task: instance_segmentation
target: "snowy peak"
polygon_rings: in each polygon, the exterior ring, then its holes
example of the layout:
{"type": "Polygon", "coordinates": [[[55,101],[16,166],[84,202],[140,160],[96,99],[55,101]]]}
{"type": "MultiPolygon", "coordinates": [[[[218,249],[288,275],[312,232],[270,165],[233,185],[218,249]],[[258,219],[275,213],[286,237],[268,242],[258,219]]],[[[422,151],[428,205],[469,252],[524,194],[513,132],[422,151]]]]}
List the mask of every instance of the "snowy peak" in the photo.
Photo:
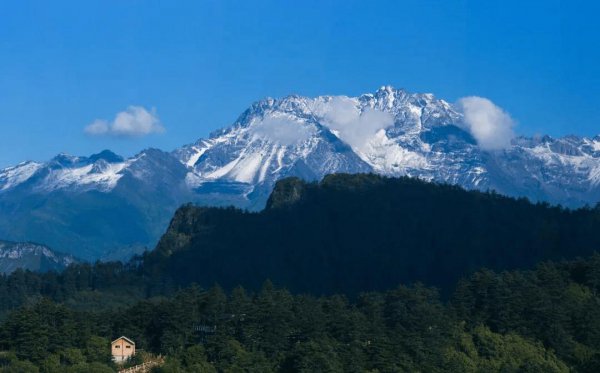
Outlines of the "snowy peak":
{"type": "Polygon", "coordinates": [[[291,95],[280,99],[266,98],[251,105],[232,126],[212,133],[210,137],[175,151],[174,155],[189,169],[187,179],[192,189],[215,181],[251,185],[245,193],[259,185],[271,185],[283,176],[299,176],[315,180],[333,172],[374,172],[394,176],[406,175],[434,181],[457,184],[467,188],[494,189],[506,194],[577,205],[589,199],[597,198],[596,186],[599,178],[598,156],[600,152],[600,140],[568,136],[557,140],[549,137],[531,138],[520,137],[512,139],[512,145],[500,151],[491,151],[479,146],[461,108],[429,94],[412,93],[389,86],[384,86],[374,92],[355,97],[341,96],[321,96],[313,98],[291,95]]]}
{"type": "Polygon", "coordinates": [[[103,150],[102,152],[92,155],[88,158],[89,163],[94,163],[100,160],[102,160],[108,163],[121,163],[125,160],[120,156],[116,154],[109,150],[103,150]]]}
{"type": "Polygon", "coordinates": [[[355,154],[326,128],[319,123],[314,111],[314,101],[293,96],[279,100],[267,99],[255,104],[229,129],[217,132],[209,140],[201,140],[174,153],[192,170],[189,179],[198,185],[216,179],[248,184],[273,183],[278,178],[300,168],[304,169],[306,177],[313,179],[335,170],[357,168],[361,170],[369,170],[365,165],[352,166],[353,163],[361,163],[355,154]]]}
{"type": "Polygon", "coordinates": [[[14,188],[30,179],[37,172],[43,167],[43,164],[38,163],[34,162],[25,162],[15,166],[6,168],[0,171],[0,192],[6,190],[14,188]]]}
{"type": "Polygon", "coordinates": [[[35,187],[37,190],[48,192],[60,189],[96,189],[102,191],[109,191],[116,186],[117,183],[122,176],[122,171],[130,165],[130,160],[117,163],[110,162],[103,158],[93,158],[73,157],[71,163],[62,163],[60,168],[56,167],[51,162],[45,169],[46,173],[35,187]]]}
{"type": "Polygon", "coordinates": [[[344,96],[320,96],[316,98],[309,98],[293,95],[279,99],[267,98],[255,103],[230,127],[213,133],[209,139],[200,140],[175,152],[180,161],[192,170],[188,178],[195,186],[217,179],[249,184],[272,183],[277,179],[303,169],[303,176],[312,179],[334,172],[360,172],[377,171],[404,174],[412,167],[426,167],[423,157],[398,144],[392,137],[407,136],[406,142],[409,147],[424,148],[417,138],[425,126],[452,123],[460,120],[460,114],[444,101],[435,99],[431,94],[412,94],[387,86],[374,93],[352,98],[344,96]]]}
{"type": "Polygon", "coordinates": [[[125,175],[144,182],[171,177],[183,179],[185,175],[185,170],[171,154],[157,149],[147,149],[130,158],[126,159],[108,150],[88,157],[82,157],[60,154],[46,163],[26,162],[14,167],[10,167],[0,171],[0,193],[18,188],[25,189],[35,193],[48,193],[59,190],[63,190],[75,192],[97,191],[108,193],[114,189],[125,175]]]}

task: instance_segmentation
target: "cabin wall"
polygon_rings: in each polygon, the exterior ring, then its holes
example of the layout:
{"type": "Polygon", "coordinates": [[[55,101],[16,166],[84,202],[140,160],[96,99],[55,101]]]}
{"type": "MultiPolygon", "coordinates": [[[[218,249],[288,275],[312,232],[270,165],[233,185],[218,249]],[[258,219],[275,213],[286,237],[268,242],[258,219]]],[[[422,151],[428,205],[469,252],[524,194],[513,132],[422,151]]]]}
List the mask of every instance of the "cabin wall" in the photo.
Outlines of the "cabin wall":
{"type": "Polygon", "coordinates": [[[124,339],[121,338],[111,344],[111,353],[114,361],[120,362],[125,360],[134,355],[135,355],[135,345],[130,343],[124,339]]]}

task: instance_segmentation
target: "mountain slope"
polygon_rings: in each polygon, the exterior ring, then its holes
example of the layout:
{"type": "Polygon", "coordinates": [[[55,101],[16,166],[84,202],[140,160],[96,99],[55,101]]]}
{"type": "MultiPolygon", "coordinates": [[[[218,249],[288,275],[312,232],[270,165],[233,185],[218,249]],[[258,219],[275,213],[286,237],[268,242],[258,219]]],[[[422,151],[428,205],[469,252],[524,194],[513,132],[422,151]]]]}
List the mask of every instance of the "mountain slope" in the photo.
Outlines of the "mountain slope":
{"type": "Polygon", "coordinates": [[[257,289],[266,278],[297,292],[355,294],[360,291],[383,289],[402,283],[419,281],[445,289],[470,272],[482,267],[500,270],[529,267],[542,260],[566,258],[589,254],[600,247],[600,213],[598,209],[567,210],[491,194],[465,190],[452,186],[434,184],[407,178],[391,179],[371,174],[328,175],[319,183],[307,183],[295,178],[285,179],[277,183],[265,210],[253,213],[231,208],[227,209],[186,206],[177,211],[169,229],[159,243],[156,250],[147,255],[144,265],[149,275],[159,276],[158,280],[180,284],[198,283],[205,285],[217,282],[227,288],[240,284],[257,289]]]}
{"type": "Polygon", "coordinates": [[[556,139],[547,136],[534,138],[516,137],[506,149],[490,151],[482,149],[468,129],[461,109],[429,94],[416,94],[386,86],[374,92],[356,97],[337,96],[268,98],[255,103],[243,113],[234,124],[169,153],[150,148],[126,160],[108,150],[86,158],[62,154],[47,162],[26,162],[0,171],[0,236],[16,241],[35,240],[87,259],[124,258],[155,245],[177,207],[186,202],[217,206],[231,205],[252,210],[261,210],[277,180],[292,176],[311,181],[320,180],[327,174],[372,172],[389,176],[405,176],[458,185],[468,189],[495,190],[503,194],[577,207],[600,202],[600,137],[590,138],[572,136],[556,139]]]}
{"type": "MultiPolygon", "coordinates": [[[[186,168],[169,154],[153,149],[149,149],[126,161],[108,151],[86,158],[61,155],[47,163],[35,165],[36,171],[27,179],[0,194],[0,234],[11,240],[30,240],[44,243],[87,260],[125,258],[154,245],[176,208],[189,198],[184,180],[186,168]]],[[[12,171],[31,167],[25,164],[12,171]]]]}
{"type": "Polygon", "coordinates": [[[54,252],[45,246],[32,243],[20,243],[0,241],[0,273],[7,274],[19,269],[44,272],[51,270],[62,270],[76,261],[72,256],[54,252]]]}

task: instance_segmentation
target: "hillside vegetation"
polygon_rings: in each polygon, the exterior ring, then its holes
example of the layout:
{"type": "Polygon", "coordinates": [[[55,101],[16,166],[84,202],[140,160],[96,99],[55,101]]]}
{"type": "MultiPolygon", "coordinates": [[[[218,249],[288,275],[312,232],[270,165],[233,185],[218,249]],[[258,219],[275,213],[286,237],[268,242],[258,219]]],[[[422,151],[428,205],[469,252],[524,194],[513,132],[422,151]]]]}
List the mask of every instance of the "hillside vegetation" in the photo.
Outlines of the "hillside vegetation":
{"type": "Polygon", "coordinates": [[[123,334],[133,339],[139,349],[167,356],[166,364],[156,372],[500,372],[596,372],[600,369],[600,256],[595,255],[590,258],[560,263],[543,262],[532,271],[493,272],[488,270],[479,271],[459,283],[447,302],[440,300],[437,290],[422,285],[398,286],[384,292],[363,292],[352,301],[343,295],[320,297],[293,294],[266,281],[258,292],[250,292],[239,287],[228,293],[217,287],[206,290],[193,286],[179,291],[171,296],[140,300],[128,306],[105,309],[80,310],[48,299],[37,301],[11,312],[0,326],[0,347],[7,352],[0,356],[0,367],[6,372],[109,372],[116,368],[109,361],[108,342],[123,334]]]}
{"type": "Polygon", "coordinates": [[[328,176],[318,183],[307,183],[295,178],[286,179],[277,183],[264,211],[250,212],[232,208],[208,208],[189,205],[179,209],[155,251],[146,256],[145,265],[147,273],[178,285],[194,282],[209,285],[217,282],[229,289],[240,284],[256,290],[266,278],[293,291],[320,294],[342,293],[352,295],[361,291],[389,289],[399,283],[421,282],[440,287],[445,293],[460,278],[482,267],[498,270],[531,267],[542,260],[570,258],[589,254],[600,248],[600,209],[587,208],[571,210],[544,204],[533,204],[525,199],[513,199],[496,194],[465,190],[454,186],[433,184],[410,178],[389,178],[368,174],[328,176]]]}

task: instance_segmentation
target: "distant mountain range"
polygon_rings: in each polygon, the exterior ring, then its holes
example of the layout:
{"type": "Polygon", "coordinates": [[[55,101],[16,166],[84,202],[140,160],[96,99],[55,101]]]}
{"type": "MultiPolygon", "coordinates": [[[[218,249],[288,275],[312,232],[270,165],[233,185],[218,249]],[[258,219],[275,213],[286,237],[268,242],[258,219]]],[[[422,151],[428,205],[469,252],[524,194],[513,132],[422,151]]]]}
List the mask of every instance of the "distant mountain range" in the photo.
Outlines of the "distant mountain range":
{"type": "Polygon", "coordinates": [[[5,274],[11,273],[17,269],[21,269],[45,272],[51,270],[62,270],[76,261],[72,256],[55,252],[45,246],[33,243],[21,243],[0,241],[0,273],[5,274]]]}
{"type": "Polygon", "coordinates": [[[290,96],[280,99],[263,99],[247,109],[233,125],[171,152],[148,149],[126,160],[108,150],[88,157],[77,157],[61,154],[47,162],[26,162],[0,171],[0,237],[12,240],[35,240],[85,259],[124,258],[154,246],[178,206],[187,202],[220,206],[229,205],[256,210],[263,208],[276,180],[294,175],[307,180],[319,180],[330,173],[376,173],[391,176],[411,176],[426,180],[459,185],[467,189],[495,190],[503,194],[575,207],[600,202],[600,136],[592,138],[570,136],[556,139],[546,136],[532,138],[516,137],[506,149],[491,151],[483,150],[465,126],[463,114],[459,108],[429,94],[414,94],[387,86],[373,93],[351,98],[328,96],[313,98],[290,96]]]}

